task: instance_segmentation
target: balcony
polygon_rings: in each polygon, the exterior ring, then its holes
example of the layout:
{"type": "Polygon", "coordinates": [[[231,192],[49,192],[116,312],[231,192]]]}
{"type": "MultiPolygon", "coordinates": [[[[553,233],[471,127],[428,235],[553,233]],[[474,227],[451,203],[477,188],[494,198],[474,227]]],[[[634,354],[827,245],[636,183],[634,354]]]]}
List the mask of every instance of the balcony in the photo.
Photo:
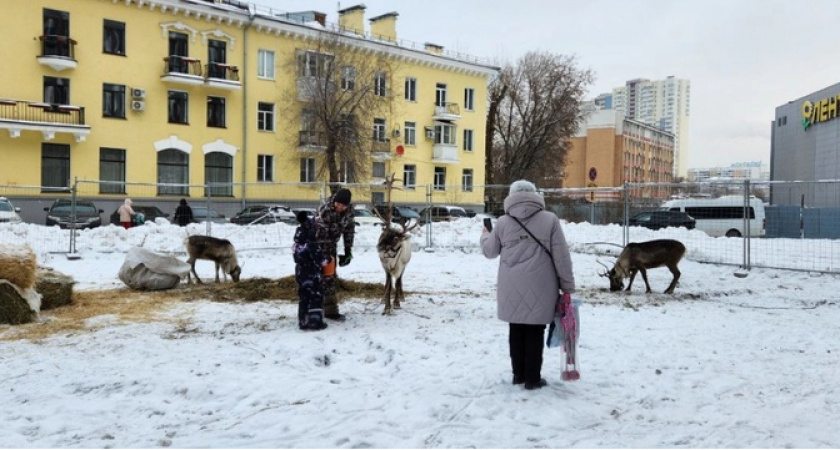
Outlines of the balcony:
{"type": "Polygon", "coordinates": [[[390,140],[386,138],[384,140],[380,139],[374,138],[372,142],[371,151],[372,159],[376,161],[382,161],[391,159],[391,155],[390,140]]]}
{"type": "Polygon", "coordinates": [[[45,141],[54,140],[56,133],[63,133],[72,134],[77,142],[83,142],[90,133],[90,126],[85,124],[85,111],[83,107],[68,105],[63,105],[5,99],[0,99],[0,129],[7,129],[12,139],[20,137],[22,131],[34,131],[41,132],[45,141]]]}
{"type": "Polygon", "coordinates": [[[437,120],[449,122],[457,120],[461,118],[460,113],[460,106],[456,103],[444,103],[440,105],[436,105],[433,116],[433,120],[437,120]]]}
{"type": "Polygon", "coordinates": [[[241,88],[241,84],[239,80],[239,71],[238,67],[218,62],[211,62],[205,66],[206,80],[207,86],[228,90],[237,90],[241,88]]]}
{"type": "Polygon", "coordinates": [[[458,149],[457,145],[453,144],[435,143],[433,146],[432,162],[444,164],[456,164],[460,163],[458,149]]]}
{"type": "Polygon", "coordinates": [[[40,55],[37,59],[38,63],[49,67],[56,71],[61,71],[67,69],[74,69],[78,66],[75,57],[75,47],[77,42],[67,36],[53,35],[40,35],[39,39],[41,46],[41,51],[40,55]]]}
{"type": "Polygon", "coordinates": [[[326,150],[326,133],[318,131],[301,130],[299,133],[299,139],[298,150],[302,152],[320,152],[326,150]]]}
{"type": "Polygon", "coordinates": [[[199,59],[183,56],[175,55],[171,55],[163,58],[164,63],[164,72],[161,78],[163,82],[185,85],[201,85],[205,83],[205,79],[202,75],[202,65],[199,59]]]}

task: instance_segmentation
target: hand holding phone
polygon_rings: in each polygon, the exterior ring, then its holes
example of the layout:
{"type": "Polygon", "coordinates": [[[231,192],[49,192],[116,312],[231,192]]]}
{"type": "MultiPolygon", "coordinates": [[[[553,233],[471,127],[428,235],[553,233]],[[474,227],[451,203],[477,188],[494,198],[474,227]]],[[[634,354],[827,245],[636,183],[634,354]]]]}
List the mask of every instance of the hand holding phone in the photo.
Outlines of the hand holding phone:
{"type": "Polygon", "coordinates": [[[484,218],[483,220],[484,228],[487,229],[488,232],[492,231],[493,225],[492,227],[492,222],[491,218],[484,218]]]}

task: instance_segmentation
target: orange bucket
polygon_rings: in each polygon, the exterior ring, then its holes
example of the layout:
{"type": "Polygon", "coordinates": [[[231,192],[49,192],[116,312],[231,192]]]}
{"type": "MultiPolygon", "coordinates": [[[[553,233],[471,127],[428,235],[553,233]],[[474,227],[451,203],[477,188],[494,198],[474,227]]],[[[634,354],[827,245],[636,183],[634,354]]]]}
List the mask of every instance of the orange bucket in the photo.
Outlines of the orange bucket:
{"type": "Polygon", "coordinates": [[[334,276],[336,271],[336,262],[335,258],[329,257],[329,261],[326,265],[322,267],[322,272],[323,276],[330,277],[334,276]]]}

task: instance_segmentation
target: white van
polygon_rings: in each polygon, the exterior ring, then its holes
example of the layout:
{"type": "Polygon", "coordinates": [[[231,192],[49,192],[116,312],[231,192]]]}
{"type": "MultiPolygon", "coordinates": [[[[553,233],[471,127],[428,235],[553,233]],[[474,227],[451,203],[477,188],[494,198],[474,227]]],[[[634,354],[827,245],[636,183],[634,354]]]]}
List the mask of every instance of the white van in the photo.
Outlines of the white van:
{"type": "Polygon", "coordinates": [[[744,217],[748,217],[749,231],[751,237],[765,236],[765,211],[763,202],[754,196],[750,196],[748,210],[745,215],[745,202],[743,196],[725,196],[718,198],[693,198],[675,199],[664,202],[661,206],[660,210],[685,212],[696,220],[696,229],[701,230],[714,237],[724,236],[729,237],[740,237],[746,235],[744,217]]]}

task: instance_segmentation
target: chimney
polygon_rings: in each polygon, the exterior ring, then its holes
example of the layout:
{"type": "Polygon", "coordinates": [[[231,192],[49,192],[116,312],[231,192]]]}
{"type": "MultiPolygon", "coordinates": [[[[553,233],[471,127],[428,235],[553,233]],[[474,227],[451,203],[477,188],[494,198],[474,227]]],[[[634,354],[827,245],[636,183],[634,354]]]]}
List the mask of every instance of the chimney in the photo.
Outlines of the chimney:
{"type": "Polygon", "coordinates": [[[438,55],[442,55],[444,47],[439,45],[428,42],[427,42],[423,45],[425,45],[425,49],[428,53],[438,55]]]}
{"type": "Polygon", "coordinates": [[[398,16],[398,12],[390,12],[370,19],[371,25],[370,32],[372,37],[390,41],[396,41],[396,20],[398,16]]]}
{"type": "Polygon", "coordinates": [[[366,7],[363,3],[358,5],[343,9],[338,11],[339,17],[339,26],[342,30],[346,30],[364,36],[364,12],[366,7]]]}

